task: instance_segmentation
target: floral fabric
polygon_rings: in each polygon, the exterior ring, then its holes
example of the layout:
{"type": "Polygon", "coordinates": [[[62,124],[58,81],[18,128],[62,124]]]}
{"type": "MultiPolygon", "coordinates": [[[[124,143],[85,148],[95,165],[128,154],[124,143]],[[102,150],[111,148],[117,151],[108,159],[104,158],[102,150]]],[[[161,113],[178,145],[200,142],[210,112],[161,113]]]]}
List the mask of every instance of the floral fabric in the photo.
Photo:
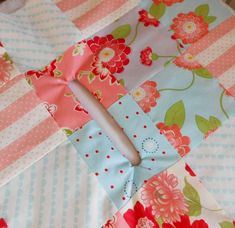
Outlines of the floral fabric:
{"type": "Polygon", "coordinates": [[[181,161],[164,171],[146,181],[136,194],[133,196],[132,200],[119,211],[123,217],[114,215],[113,222],[110,222],[103,225],[103,228],[114,227],[119,228],[118,221],[123,219],[126,223],[125,227],[136,228],[186,228],[212,228],[234,227],[233,223],[229,218],[224,215],[224,212],[213,199],[208,191],[202,185],[195,174],[187,164],[181,160],[181,161]]]}
{"type": "Polygon", "coordinates": [[[38,95],[45,103],[48,110],[60,126],[65,129],[66,133],[70,134],[76,129],[81,127],[91,119],[88,113],[81,105],[68,86],[69,81],[77,80],[82,84],[106,107],[108,107],[126,93],[126,91],[116,79],[113,75],[113,73],[121,73],[124,69],[124,65],[128,64],[128,56],[130,49],[125,46],[124,40],[120,39],[114,39],[112,35],[101,38],[96,36],[93,40],[83,41],[76,44],[70,48],[61,56],[54,60],[48,65],[42,69],[37,71],[33,70],[27,72],[26,75],[28,82],[33,85],[36,90],[38,95]]]}

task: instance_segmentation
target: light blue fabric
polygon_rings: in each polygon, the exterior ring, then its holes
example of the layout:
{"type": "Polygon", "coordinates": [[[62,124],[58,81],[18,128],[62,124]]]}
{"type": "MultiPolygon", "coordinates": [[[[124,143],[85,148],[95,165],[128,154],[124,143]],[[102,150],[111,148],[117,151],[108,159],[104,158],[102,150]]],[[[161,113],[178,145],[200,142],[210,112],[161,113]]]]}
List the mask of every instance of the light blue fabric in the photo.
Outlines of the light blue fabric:
{"type": "Polygon", "coordinates": [[[0,13],[0,38],[10,56],[22,72],[33,69],[37,69],[43,67],[72,45],[81,39],[81,32],[73,24],[57,7],[54,3],[48,0],[31,0],[26,2],[25,6],[13,13],[9,14],[0,13]]]}
{"type": "Polygon", "coordinates": [[[97,176],[100,182],[104,187],[112,200],[118,208],[124,205],[139,188],[141,187],[145,180],[167,168],[172,165],[180,159],[180,157],[174,148],[166,141],[165,137],[160,134],[153,123],[130,96],[126,95],[111,106],[108,110],[119,124],[124,130],[126,134],[140,153],[142,160],[141,164],[135,167],[131,167],[127,159],[123,157],[119,151],[117,151],[110,140],[99,127],[95,121],[91,121],[72,135],[70,139],[75,146],[78,152],[85,160],[91,169],[97,176]]]}

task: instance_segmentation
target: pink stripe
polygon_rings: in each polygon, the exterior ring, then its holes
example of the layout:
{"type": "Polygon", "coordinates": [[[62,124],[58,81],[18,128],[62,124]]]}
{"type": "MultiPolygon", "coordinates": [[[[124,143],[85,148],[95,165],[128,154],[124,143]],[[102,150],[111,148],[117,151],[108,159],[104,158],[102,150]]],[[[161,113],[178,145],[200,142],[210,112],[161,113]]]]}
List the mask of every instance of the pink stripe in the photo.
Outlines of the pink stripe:
{"type": "Polygon", "coordinates": [[[76,7],[85,2],[87,1],[85,0],[62,0],[56,4],[63,12],[66,11],[67,11],[76,7]]]}
{"type": "Polygon", "coordinates": [[[235,16],[230,17],[230,18],[223,22],[210,32],[193,45],[192,46],[188,48],[186,52],[190,53],[195,56],[207,48],[215,42],[221,38],[227,33],[233,29],[234,29],[235,25],[235,16]]]}
{"type": "Polygon", "coordinates": [[[41,143],[49,137],[58,130],[58,128],[54,121],[51,117],[49,117],[38,125],[32,129],[26,134],[21,137],[0,151],[0,171],[10,165],[30,151],[39,144],[41,143]]]}
{"type": "Polygon", "coordinates": [[[41,102],[35,95],[34,91],[31,91],[26,94],[13,103],[2,111],[0,113],[0,131],[12,124],[19,119],[25,114],[27,113],[37,106],[41,102]]]}
{"type": "Polygon", "coordinates": [[[6,83],[6,84],[1,87],[0,88],[0,94],[6,91],[7,90],[19,81],[25,76],[21,74],[22,75],[19,75],[15,77],[11,80],[6,83]]]}
{"type": "Polygon", "coordinates": [[[222,55],[220,56],[211,63],[204,68],[206,68],[212,73],[214,77],[218,77],[234,65],[235,65],[235,44],[233,47],[228,50],[222,55]]]}
{"type": "Polygon", "coordinates": [[[119,8],[125,3],[128,1],[126,0],[117,0],[113,1],[109,0],[104,0],[98,5],[94,8],[92,9],[82,16],[78,18],[73,21],[77,27],[78,26],[81,30],[85,29],[101,19],[105,17],[113,12],[119,8]]]}

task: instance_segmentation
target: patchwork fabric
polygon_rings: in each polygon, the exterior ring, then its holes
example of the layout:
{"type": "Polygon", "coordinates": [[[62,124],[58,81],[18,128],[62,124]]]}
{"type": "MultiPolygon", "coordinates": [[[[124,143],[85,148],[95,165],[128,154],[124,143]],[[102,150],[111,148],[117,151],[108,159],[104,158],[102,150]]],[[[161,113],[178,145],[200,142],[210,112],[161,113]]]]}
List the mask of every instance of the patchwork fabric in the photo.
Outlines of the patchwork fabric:
{"type": "MultiPolygon", "coordinates": [[[[6,61],[0,65],[2,65],[2,70],[1,72],[3,80],[2,87],[0,87],[0,185],[2,185],[9,181],[10,179],[39,159],[66,139],[64,133],[59,129],[57,125],[33,90],[28,84],[23,75],[11,76],[11,73],[15,73],[17,70],[10,71],[14,66],[2,57],[2,61],[6,61]]],[[[5,54],[6,59],[7,54],[5,54]]]]}
{"type": "Polygon", "coordinates": [[[148,178],[174,164],[180,157],[174,149],[168,143],[163,136],[158,133],[156,128],[151,121],[142,111],[129,95],[127,95],[111,106],[108,110],[123,129],[138,151],[139,151],[142,161],[140,165],[131,167],[131,165],[113,145],[109,139],[97,125],[95,121],[91,121],[69,137],[79,153],[85,160],[91,169],[95,174],[106,190],[114,203],[119,208],[124,205],[148,178]]]}
{"type": "Polygon", "coordinates": [[[57,56],[65,51],[69,47],[81,39],[81,34],[77,28],[69,21],[51,1],[47,0],[27,0],[24,6],[11,14],[0,13],[0,30],[1,28],[0,38],[7,50],[9,54],[22,72],[27,70],[40,68],[44,66],[57,56]]]}
{"type": "MultiPolygon", "coordinates": [[[[30,158],[20,167],[21,171],[65,140],[65,136],[52,119],[50,113],[67,134],[78,152],[77,154],[68,142],[57,149],[62,153],[52,158],[44,157],[40,164],[38,172],[34,166],[4,187],[4,191],[0,193],[1,216],[11,225],[16,226],[20,224],[27,227],[99,227],[104,223],[103,227],[158,227],[166,228],[187,227],[214,228],[234,227],[233,222],[225,216],[224,212],[196,178],[194,172],[180,159],[220,127],[222,123],[235,113],[234,98],[221,86],[207,66],[197,61],[193,54],[185,51],[212,34],[211,30],[231,16],[231,12],[221,6],[219,1],[201,0],[175,0],[142,1],[140,5],[93,37],[77,43],[52,62],[39,70],[34,67],[24,75],[18,76],[9,81],[8,75],[10,59],[3,55],[3,65],[7,70],[2,75],[3,95],[1,104],[4,110],[10,107],[10,111],[18,110],[16,115],[3,115],[0,149],[11,144],[27,135],[25,152],[18,147],[16,153],[8,153],[4,150],[3,174],[9,168],[11,174],[18,170],[17,162],[30,158]],[[120,125],[138,150],[142,158],[141,166],[132,167],[90,116],[67,86],[71,80],[77,80],[96,97],[120,125]],[[24,76],[33,87],[49,113],[45,112],[45,108],[24,80],[24,76]],[[39,147],[54,134],[59,135],[51,144],[39,147]],[[43,125],[40,131],[32,132],[47,118],[49,122],[43,125]],[[72,157],[63,146],[68,146],[73,152],[72,157]],[[22,202],[27,202],[27,207],[21,209],[22,202]],[[33,143],[37,149],[34,155],[33,143]],[[101,207],[107,212],[102,214],[101,207]],[[110,215],[116,212],[112,220],[110,215]],[[62,203],[56,202],[57,197],[62,203]],[[18,192],[12,192],[13,187],[18,192]],[[105,224],[108,215],[110,219],[105,224]],[[20,105],[23,109],[16,109],[20,105]],[[129,90],[129,95],[124,87],[129,90]],[[11,155],[16,161],[11,160],[11,155]],[[41,144],[38,140],[44,140],[41,144]]],[[[78,12],[86,12],[71,20],[79,27],[79,22],[84,34],[90,34],[100,28],[98,23],[87,23],[87,17],[92,22],[100,18],[100,14],[95,15],[97,9],[104,5],[102,14],[108,23],[111,5],[119,10],[128,1],[92,1],[92,9],[86,7],[90,6],[91,1],[55,1],[62,11],[73,16],[78,12]]],[[[234,43],[230,36],[225,38],[227,47],[234,43]]]]}
{"type": "Polygon", "coordinates": [[[92,35],[106,26],[118,19],[126,13],[137,5],[141,0],[118,0],[114,1],[106,0],[89,0],[85,1],[83,0],[79,1],[71,0],[53,0],[56,4],[66,15],[83,33],[83,37],[87,37],[92,35]]]}
{"type": "Polygon", "coordinates": [[[196,60],[213,74],[213,76],[217,78],[223,87],[233,96],[235,96],[235,81],[234,77],[235,71],[235,16],[232,16],[213,30],[210,33],[187,50],[187,53],[193,55],[196,60]]]}
{"type": "Polygon", "coordinates": [[[210,227],[217,228],[226,227],[234,227],[233,223],[229,218],[225,216],[223,211],[199,181],[196,175],[186,163],[181,160],[173,166],[148,180],[139,191],[135,194],[130,202],[126,205],[111,219],[107,221],[103,228],[114,227],[127,227],[134,228],[142,225],[146,225],[158,228],[195,227],[205,228],[210,227]]]}

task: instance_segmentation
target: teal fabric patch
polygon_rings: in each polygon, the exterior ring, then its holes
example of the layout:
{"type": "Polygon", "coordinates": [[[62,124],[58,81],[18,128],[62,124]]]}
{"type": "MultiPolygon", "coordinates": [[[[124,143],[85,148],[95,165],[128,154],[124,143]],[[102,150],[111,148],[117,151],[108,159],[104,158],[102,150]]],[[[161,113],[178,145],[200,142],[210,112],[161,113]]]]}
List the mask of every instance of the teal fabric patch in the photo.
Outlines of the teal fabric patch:
{"type": "Polygon", "coordinates": [[[127,159],[122,156],[120,152],[115,149],[109,138],[104,134],[95,121],[91,121],[82,128],[69,137],[70,139],[78,151],[88,164],[106,190],[112,200],[118,208],[124,205],[139,188],[141,187],[145,180],[167,168],[179,160],[180,157],[176,151],[159,132],[147,115],[143,112],[132,98],[128,94],[110,107],[109,111],[114,117],[121,127],[123,127],[125,132],[140,153],[142,160],[141,165],[134,167],[131,166],[127,159]]]}

